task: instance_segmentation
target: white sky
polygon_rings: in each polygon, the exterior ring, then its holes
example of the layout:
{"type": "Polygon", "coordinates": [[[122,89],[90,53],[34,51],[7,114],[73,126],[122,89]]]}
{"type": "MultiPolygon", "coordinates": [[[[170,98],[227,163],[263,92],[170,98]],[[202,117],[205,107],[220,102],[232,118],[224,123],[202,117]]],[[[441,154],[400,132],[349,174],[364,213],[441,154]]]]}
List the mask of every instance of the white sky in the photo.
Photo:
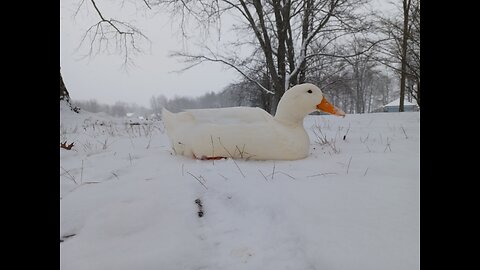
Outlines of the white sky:
{"type": "MultiPolygon", "coordinates": [[[[91,58],[81,58],[86,51],[86,47],[79,51],[76,50],[84,33],[88,27],[96,23],[97,18],[91,5],[87,10],[84,6],[74,19],[74,13],[81,0],[61,0],[60,17],[61,21],[60,36],[61,41],[60,62],[62,75],[67,88],[73,100],[84,100],[95,99],[102,103],[112,104],[118,101],[134,103],[148,107],[151,96],[162,94],[170,98],[175,95],[198,96],[210,91],[218,92],[229,84],[238,80],[239,76],[234,71],[225,69],[223,65],[212,63],[205,63],[180,74],[171,72],[186,67],[179,59],[168,57],[169,52],[180,49],[183,43],[181,37],[176,34],[176,24],[171,23],[168,16],[162,14],[152,15],[147,18],[141,14],[121,17],[103,7],[104,17],[128,21],[140,28],[145,35],[152,41],[151,50],[144,54],[140,54],[134,59],[136,67],[130,68],[127,73],[122,67],[122,57],[116,54],[109,55],[101,54],[91,58]]],[[[105,1],[97,1],[100,8],[105,5],[105,1]]],[[[131,5],[127,10],[137,12],[131,5]]],[[[92,5],[87,0],[85,4],[92,5]]]]}
{"type": "MultiPolygon", "coordinates": [[[[241,77],[234,71],[218,63],[204,63],[200,65],[182,73],[171,72],[186,67],[178,58],[167,57],[170,52],[181,49],[184,45],[194,48],[192,43],[185,44],[179,35],[176,22],[171,21],[169,15],[149,11],[145,14],[135,9],[134,4],[140,5],[143,1],[97,1],[97,4],[102,11],[105,18],[113,18],[129,22],[139,28],[152,42],[150,51],[139,55],[134,60],[136,65],[127,72],[122,68],[122,57],[116,54],[102,54],[88,58],[81,58],[88,48],[84,46],[80,51],[76,50],[85,31],[98,21],[98,17],[89,1],[85,1],[78,14],[73,16],[82,0],[61,0],[60,7],[60,63],[62,75],[67,88],[73,100],[84,100],[95,99],[101,103],[114,104],[117,100],[149,107],[149,98],[162,94],[171,99],[174,95],[186,96],[198,96],[211,91],[218,92],[231,83],[237,82],[241,77]],[[121,7],[122,2],[125,6],[121,7]]],[[[374,0],[373,3],[384,3],[389,0],[374,0]]],[[[228,30],[228,25],[223,24],[222,29],[228,30]]]]}

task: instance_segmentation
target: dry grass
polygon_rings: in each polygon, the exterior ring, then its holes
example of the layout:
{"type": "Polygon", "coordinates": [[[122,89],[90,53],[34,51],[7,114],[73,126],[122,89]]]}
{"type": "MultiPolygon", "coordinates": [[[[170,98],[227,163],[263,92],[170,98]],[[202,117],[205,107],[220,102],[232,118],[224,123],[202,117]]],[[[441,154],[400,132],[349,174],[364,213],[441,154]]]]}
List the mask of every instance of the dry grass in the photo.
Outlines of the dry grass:
{"type": "MultiPolygon", "coordinates": [[[[315,136],[315,143],[316,143],[322,146],[329,146],[335,155],[336,154],[340,153],[340,149],[337,147],[336,142],[336,135],[332,138],[328,139],[326,135],[322,132],[322,128],[317,124],[315,124],[312,128],[312,130],[315,136]]],[[[346,139],[346,133],[347,135],[349,128],[344,136],[346,139]]]]}
{"type": "Polygon", "coordinates": [[[201,175],[198,177],[187,171],[187,173],[197,180],[207,191],[208,189],[208,188],[205,183],[200,180],[201,179],[206,182],[204,178],[201,175]]]}

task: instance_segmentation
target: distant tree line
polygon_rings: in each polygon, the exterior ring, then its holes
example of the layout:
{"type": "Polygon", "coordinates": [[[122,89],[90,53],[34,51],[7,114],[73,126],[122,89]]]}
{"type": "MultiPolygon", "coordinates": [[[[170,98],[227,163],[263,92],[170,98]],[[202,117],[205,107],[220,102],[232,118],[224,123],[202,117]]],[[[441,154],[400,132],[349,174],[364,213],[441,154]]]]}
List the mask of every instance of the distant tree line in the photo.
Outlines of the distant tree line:
{"type": "Polygon", "coordinates": [[[90,112],[95,113],[103,112],[111,116],[118,117],[126,117],[128,113],[134,113],[135,115],[147,117],[152,114],[152,110],[143,106],[138,105],[134,103],[129,103],[118,101],[111,105],[99,103],[96,99],[91,99],[86,101],[76,100],[72,102],[74,106],[78,107],[82,110],[90,112]]]}
{"type": "MultiPolygon", "coordinates": [[[[394,79],[388,76],[379,70],[377,65],[365,63],[362,63],[359,58],[359,63],[355,62],[350,66],[344,63],[344,66],[335,67],[339,70],[334,75],[325,69],[319,69],[314,73],[307,77],[307,81],[319,85],[329,100],[334,103],[348,113],[361,113],[372,112],[389,102],[398,97],[399,91],[393,91],[395,84],[394,79]]],[[[151,112],[161,117],[162,107],[174,112],[178,112],[189,109],[212,108],[231,107],[238,106],[259,107],[268,111],[271,99],[269,94],[264,91],[255,83],[249,80],[244,80],[239,82],[230,84],[218,93],[210,92],[198,97],[176,96],[170,99],[166,98],[164,95],[152,96],[150,100],[150,106],[151,112]]]]}

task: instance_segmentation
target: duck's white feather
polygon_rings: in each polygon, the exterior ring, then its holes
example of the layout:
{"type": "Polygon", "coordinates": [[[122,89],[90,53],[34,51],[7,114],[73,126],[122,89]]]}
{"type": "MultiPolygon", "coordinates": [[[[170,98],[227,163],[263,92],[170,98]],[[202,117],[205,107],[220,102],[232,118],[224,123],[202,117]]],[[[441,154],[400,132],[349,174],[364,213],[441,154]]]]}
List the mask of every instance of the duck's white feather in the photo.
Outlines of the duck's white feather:
{"type": "Polygon", "coordinates": [[[229,124],[244,124],[258,122],[264,122],[269,120],[273,117],[261,108],[243,107],[230,107],[228,108],[197,109],[187,110],[179,114],[190,114],[192,118],[194,118],[197,123],[206,123],[229,124]]]}
{"type": "Polygon", "coordinates": [[[257,116],[264,114],[252,114],[252,121],[247,122],[241,117],[233,117],[226,118],[210,117],[206,115],[198,116],[190,112],[174,114],[164,110],[164,120],[167,132],[171,139],[171,143],[176,154],[180,154],[197,158],[218,157],[253,159],[295,159],[304,158],[308,155],[309,139],[302,125],[294,128],[283,126],[271,116],[261,119],[257,116]]]}

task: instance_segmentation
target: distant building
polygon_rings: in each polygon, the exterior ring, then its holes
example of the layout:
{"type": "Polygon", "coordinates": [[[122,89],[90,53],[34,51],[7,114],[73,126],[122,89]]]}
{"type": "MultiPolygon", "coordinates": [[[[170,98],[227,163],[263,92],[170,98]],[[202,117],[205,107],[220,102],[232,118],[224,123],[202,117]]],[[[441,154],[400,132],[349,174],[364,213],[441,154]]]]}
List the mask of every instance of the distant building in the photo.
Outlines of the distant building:
{"type": "MultiPolygon", "coordinates": [[[[397,99],[385,105],[374,111],[375,112],[399,112],[399,110],[400,98],[397,99]]],[[[419,109],[418,105],[415,104],[404,100],[404,110],[405,112],[414,111],[418,111],[419,109]]]]}

